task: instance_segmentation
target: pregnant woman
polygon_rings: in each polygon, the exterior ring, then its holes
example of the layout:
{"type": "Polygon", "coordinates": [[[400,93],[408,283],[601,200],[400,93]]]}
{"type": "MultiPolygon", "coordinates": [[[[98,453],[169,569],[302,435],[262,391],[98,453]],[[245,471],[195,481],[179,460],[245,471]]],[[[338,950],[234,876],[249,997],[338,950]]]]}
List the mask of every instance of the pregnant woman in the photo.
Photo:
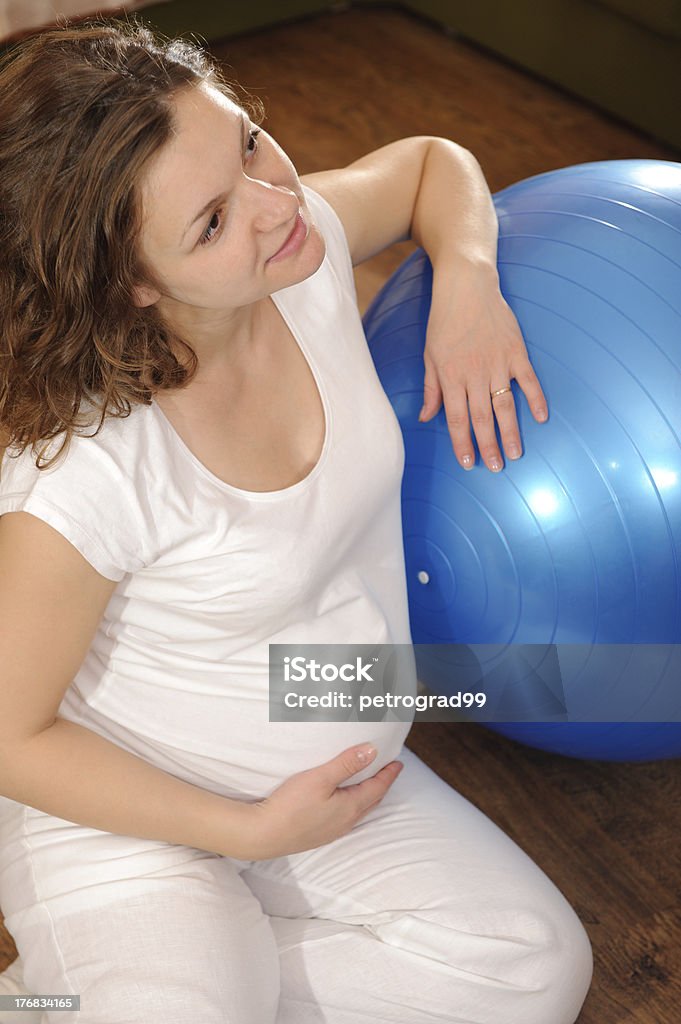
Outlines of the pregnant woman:
{"type": "Polygon", "coordinates": [[[573,1024],[591,980],[591,950],[584,928],[559,890],[508,836],[404,747],[406,722],[268,722],[268,644],[410,644],[399,500],[404,453],[399,425],[372,366],[357,306],[352,266],[409,236],[427,249],[436,271],[425,361],[423,420],[445,405],[455,454],[465,468],[473,465],[471,422],[488,471],[502,468],[494,417],[508,458],[522,454],[509,380],[516,378],[538,420],[546,417],[546,402],[496,278],[496,222],[488,189],[473,155],[448,140],[422,136],[393,143],[345,168],[299,178],[290,160],[193,43],[159,41],[142,26],[100,21],[32,36],[3,58],[0,68],[0,421],[5,449],[0,481],[0,906],[20,954],[12,973],[30,994],[80,995],[80,1011],[43,1008],[42,1024],[349,1024],[380,1021],[398,1024],[573,1024]]]}

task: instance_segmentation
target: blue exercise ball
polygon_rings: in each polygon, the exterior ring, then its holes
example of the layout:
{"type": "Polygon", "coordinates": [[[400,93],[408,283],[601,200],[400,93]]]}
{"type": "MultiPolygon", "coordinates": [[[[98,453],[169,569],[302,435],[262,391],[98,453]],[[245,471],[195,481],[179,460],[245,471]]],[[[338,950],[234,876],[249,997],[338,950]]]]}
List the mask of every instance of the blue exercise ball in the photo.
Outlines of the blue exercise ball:
{"type": "Polygon", "coordinates": [[[681,756],[681,164],[651,160],[619,160],[583,164],[544,173],[504,189],[493,198],[499,222],[498,266],[502,293],[516,316],[549,405],[549,423],[537,424],[513,381],[524,456],[493,475],[479,461],[471,471],[462,470],[453,454],[444,408],[427,424],[417,422],[423,396],[425,334],[433,273],[423,249],[412,254],[383,287],[363,318],[376,370],[401,424],[406,452],[402,507],[411,627],[421,679],[435,692],[448,693],[463,679],[497,680],[495,713],[486,725],[530,746],[570,756],[608,760],[651,760],[681,756]]]}

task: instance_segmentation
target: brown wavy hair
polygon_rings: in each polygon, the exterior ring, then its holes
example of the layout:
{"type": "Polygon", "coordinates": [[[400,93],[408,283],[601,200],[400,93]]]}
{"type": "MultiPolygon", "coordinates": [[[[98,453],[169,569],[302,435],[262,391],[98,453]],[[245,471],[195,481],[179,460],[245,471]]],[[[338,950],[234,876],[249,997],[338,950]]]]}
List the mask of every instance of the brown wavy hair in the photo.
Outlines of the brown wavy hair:
{"type": "Polygon", "coordinates": [[[207,82],[258,116],[262,109],[249,97],[238,98],[237,87],[227,83],[207,53],[192,42],[161,38],[136,18],[124,21],[96,19],[43,32],[14,45],[0,60],[0,441],[20,454],[30,445],[38,469],[46,469],[66,450],[75,431],[85,423],[79,412],[84,398],[100,415],[97,434],[108,416],[128,416],[134,404],[149,404],[156,390],[186,385],[199,365],[192,347],[167,328],[153,306],[139,309],[132,300],[134,284],[157,284],[139,257],[137,242],[141,225],[140,176],[148,160],[170,139],[173,129],[173,97],[178,90],[207,82]],[[44,458],[53,438],[64,433],[63,442],[52,458],[44,458]],[[186,363],[173,354],[174,343],[186,350],[186,363]]]}

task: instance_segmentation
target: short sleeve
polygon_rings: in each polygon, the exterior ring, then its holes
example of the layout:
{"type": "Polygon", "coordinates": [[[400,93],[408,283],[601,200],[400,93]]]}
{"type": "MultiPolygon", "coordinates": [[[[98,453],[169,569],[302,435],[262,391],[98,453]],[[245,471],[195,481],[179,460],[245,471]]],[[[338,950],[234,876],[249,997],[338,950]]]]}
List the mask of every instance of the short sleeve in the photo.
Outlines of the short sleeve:
{"type": "Polygon", "coordinates": [[[343,287],[350,292],[356,301],[357,297],[352,261],[346,235],[341,221],[333,207],[320,194],[303,184],[304,195],[317,225],[325,240],[327,252],[327,257],[343,287]]]}
{"type": "Polygon", "coordinates": [[[108,450],[98,445],[96,437],[77,436],[72,438],[68,452],[46,469],[38,470],[30,446],[20,455],[6,453],[0,466],[0,515],[13,511],[25,511],[44,521],[65,537],[103,577],[118,582],[128,573],[137,571],[146,564],[144,548],[145,529],[140,517],[134,482],[108,450]]]}

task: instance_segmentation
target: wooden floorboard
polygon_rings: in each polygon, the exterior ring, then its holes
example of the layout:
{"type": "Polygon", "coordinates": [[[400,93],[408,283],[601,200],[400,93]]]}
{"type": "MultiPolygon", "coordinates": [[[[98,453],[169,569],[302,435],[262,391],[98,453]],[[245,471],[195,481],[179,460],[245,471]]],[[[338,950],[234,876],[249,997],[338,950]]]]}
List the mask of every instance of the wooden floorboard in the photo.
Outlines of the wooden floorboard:
{"type": "MultiPolygon", "coordinates": [[[[520,179],[555,168],[595,160],[639,157],[678,160],[679,154],[474,46],[399,10],[351,9],[232,39],[212,47],[243,85],[267,104],[267,127],[288,152],[301,173],[344,164],[389,141],[412,134],[432,134],[450,137],[475,152],[493,192],[520,179]]],[[[595,956],[595,979],[579,1024],[680,1024],[681,1012],[681,761],[635,764],[579,761],[526,748],[477,725],[437,723],[415,724],[407,745],[453,786],[494,820],[546,871],[574,906],[592,938],[595,956]]],[[[412,247],[405,243],[365,264],[356,272],[361,309],[412,247]]],[[[10,937],[0,929],[0,968],[17,954],[10,937]]]]}

